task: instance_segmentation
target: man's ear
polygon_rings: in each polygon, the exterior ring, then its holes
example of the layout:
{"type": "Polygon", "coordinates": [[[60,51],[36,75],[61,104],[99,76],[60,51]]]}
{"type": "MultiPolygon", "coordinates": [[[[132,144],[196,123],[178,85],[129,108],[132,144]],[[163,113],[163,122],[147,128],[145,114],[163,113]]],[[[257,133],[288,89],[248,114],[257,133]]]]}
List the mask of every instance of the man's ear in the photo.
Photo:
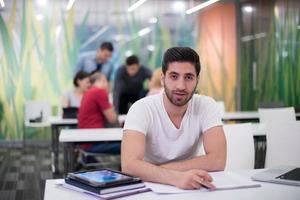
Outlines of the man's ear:
{"type": "Polygon", "coordinates": [[[165,77],[163,73],[161,73],[160,82],[163,87],[164,87],[164,81],[165,77]]]}

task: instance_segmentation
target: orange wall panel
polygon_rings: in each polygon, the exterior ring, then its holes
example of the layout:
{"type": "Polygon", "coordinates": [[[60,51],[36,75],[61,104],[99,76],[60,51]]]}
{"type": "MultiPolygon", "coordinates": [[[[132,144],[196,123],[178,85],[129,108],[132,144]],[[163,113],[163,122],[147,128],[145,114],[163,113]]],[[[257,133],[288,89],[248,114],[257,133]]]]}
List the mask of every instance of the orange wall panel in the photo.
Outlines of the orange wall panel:
{"type": "Polygon", "coordinates": [[[236,82],[237,60],[236,53],[237,49],[236,38],[236,15],[234,3],[218,3],[199,12],[198,16],[199,18],[199,32],[198,49],[200,56],[202,67],[199,86],[200,93],[214,97],[218,101],[224,101],[226,106],[226,110],[231,111],[235,109],[236,99],[235,100],[236,92],[236,82]]]}

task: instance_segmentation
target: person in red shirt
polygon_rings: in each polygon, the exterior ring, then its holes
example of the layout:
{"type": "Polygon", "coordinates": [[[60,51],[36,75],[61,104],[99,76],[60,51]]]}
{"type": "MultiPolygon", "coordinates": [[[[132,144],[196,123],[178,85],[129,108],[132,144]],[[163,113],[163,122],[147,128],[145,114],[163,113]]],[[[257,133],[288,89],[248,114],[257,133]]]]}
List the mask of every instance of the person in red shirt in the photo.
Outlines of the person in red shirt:
{"type": "MultiPolygon", "coordinates": [[[[108,82],[106,78],[103,74],[97,72],[93,74],[90,78],[91,80],[92,86],[84,95],[81,102],[78,115],[78,128],[104,128],[106,123],[114,125],[118,124],[117,115],[112,105],[109,101],[108,90],[108,82]]],[[[120,142],[108,142],[104,143],[100,143],[91,145],[91,144],[83,146],[84,150],[91,152],[100,153],[120,153],[120,142]]]]}

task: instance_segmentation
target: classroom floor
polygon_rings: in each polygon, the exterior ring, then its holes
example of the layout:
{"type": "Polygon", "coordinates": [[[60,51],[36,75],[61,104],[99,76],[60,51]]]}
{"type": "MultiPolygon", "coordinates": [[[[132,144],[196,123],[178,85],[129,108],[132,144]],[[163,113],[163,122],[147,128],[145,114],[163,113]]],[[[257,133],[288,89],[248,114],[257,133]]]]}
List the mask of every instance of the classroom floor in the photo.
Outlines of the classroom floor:
{"type": "MultiPolygon", "coordinates": [[[[62,178],[64,176],[61,174],[52,174],[51,169],[51,164],[50,145],[46,146],[33,146],[31,145],[24,148],[18,147],[0,147],[0,200],[42,200],[44,197],[45,180],[48,179],[58,178],[62,178]]],[[[62,165],[63,161],[63,157],[61,152],[59,159],[60,169],[63,169],[62,165]]]]}
{"type": "Polygon", "coordinates": [[[33,147],[19,148],[11,147],[9,148],[0,148],[0,159],[1,163],[0,170],[0,199],[7,200],[38,200],[43,199],[44,192],[45,180],[55,178],[51,171],[51,166],[50,147],[33,147]]]}

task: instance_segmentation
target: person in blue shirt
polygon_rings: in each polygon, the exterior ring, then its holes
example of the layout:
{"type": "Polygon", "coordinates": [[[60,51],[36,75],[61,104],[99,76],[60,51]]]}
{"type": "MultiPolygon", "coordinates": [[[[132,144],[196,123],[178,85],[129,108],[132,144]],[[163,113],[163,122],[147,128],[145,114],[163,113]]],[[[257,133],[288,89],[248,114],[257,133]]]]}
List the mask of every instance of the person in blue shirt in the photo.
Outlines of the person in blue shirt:
{"type": "Polygon", "coordinates": [[[106,76],[107,80],[110,80],[113,69],[112,64],[108,61],[111,59],[112,55],[114,49],[112,43],[108,42],[104,42],[100,45],[99,49],[95,52],[90,52],[82,54],[79,58],[75,67],[74,72],[74,76],[78,71],[83,71],[87,73],[92,74],[96,72],[100,72],[106,76]]]}

